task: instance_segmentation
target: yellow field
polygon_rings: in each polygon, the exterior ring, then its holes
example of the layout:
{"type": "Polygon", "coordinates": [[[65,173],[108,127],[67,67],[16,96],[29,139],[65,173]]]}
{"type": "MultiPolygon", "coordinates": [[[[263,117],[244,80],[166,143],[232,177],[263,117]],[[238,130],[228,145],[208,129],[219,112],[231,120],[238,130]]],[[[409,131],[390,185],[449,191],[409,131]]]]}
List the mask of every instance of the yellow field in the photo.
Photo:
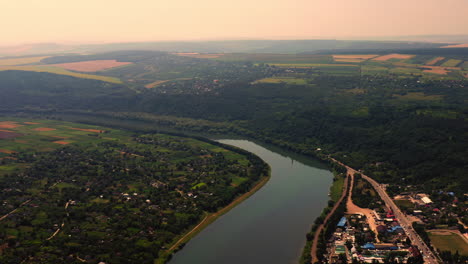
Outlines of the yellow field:
{"type": "Polygon", "coordinates": [[[364,54],[362,55],[333,55],[333,57],[334,61],[339,62],[344,62],[357,63],[362,62],[376,57],[379,55],[369,54],[364,54]]]}
{"type": "Polygon", "coordinates": [[[23,71],[40,72],[46,72],[55,74],[71,76],[79,78],[99,80],[102,81],[114,83],[122,83],[120,79],[112,77],[95,75],[89,74],[85,74],[72,72],[61,68],[56,67],[37,65],[39,66],[0,66],[0,71],[13,70],[23,71]]]}
{"type": "Polygon", "coordinates": [[[150,89],[155,87],[159,85],[169,81],[170,80],[160,80],[153,82],[144,86],[149,89],[150,89]]]}
{"type": "Polygon", "coordinates": [[[378,61],[387,61],[391,59],[395,59],[402,60],[409,59],[415,56],[416,55],[404,54],[398,54],[394,53],[396,54],[390,54],[381,56],[374,58],[373,59],[373,60],[378,61]]]}
{"type": "Polygon", "coordinates": [[[303,85],[307,84],[306,80],[298,78],[286,77],[275,77],[271,78],[266,78],[255,81],[254,84],[257,83],[285,83],[299,85],[303,85]]]}
{"type": "Polygon", "coordinates": [[[32,57],[16,58],[0,59],[0,66],[12,66],[30,64],[39,62],[43,59],[48,58],[48,56],[43,56],[41,57],[32,57]]]}

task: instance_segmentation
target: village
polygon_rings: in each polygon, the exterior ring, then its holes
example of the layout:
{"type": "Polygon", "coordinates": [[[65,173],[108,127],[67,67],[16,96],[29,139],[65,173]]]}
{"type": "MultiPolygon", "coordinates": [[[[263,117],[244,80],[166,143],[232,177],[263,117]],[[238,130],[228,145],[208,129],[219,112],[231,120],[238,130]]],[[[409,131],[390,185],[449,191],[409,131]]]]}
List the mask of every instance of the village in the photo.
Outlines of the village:
{"type": "Polygon", "coordinates": [[[425,257],[422,250],[413,244],[406,229],[414,229],[420,237],[418,239],[429,245],[440,260],[441,255],[454,254],[463,254],[468,247],[468,236],[464,216],[466,219],[466,193],[459,197],[453,192],[436,191],[430,194],[406,190],[393,196],[393,199],[405,216],[411,222],[412,227],[401,223],[394,212],[385,205],[369,187],[362,183],[360,177],[356,177],[355,189],[350,192],[356,196],[349,196],[346,205],[346,213],[334,227],[334,231],[327,241],[327,252],[325,256],[328,263],[425,263],[425,257]],[[445,244],[440,241],[449,238],[453,241],[452,248],[447,249],[445,244]],[[364,193],[368,194],[367,198],[359,197],[364,193]]]}

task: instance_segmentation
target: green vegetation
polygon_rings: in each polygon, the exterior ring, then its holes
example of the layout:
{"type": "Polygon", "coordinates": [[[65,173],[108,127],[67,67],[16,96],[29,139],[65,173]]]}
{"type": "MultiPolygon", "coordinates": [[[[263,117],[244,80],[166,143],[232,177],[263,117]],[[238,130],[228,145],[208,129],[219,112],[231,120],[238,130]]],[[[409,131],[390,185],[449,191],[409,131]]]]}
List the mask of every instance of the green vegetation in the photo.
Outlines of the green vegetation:
{"type": "Polygon", "coordinates": [[[80,78],[88,79],[97,80],[113,83],[123,83],[118,78],[106,76],[97,75],[80,73],[70,71],[62,68],[49,66],[38,65],[36,66],[0,66],[0,71],[18,71],[39,72],[43,72],[75,77],[80,78]]]}
{"type": "Polygon", "coordinates": [[[450,59],[446,61],[440,66],[449,67],[455,67],[459,65],[462,61],[463,60],[450,59]]]}
{"type": "Polygon", "coordinates": [[[0,255],[0,263],[18,263],[26,259],[31,262],[64,262],[72,255],[72,262],[86,256],[87,261],[117,263],[143,263],[164,262],[179,245],[171,247],[186,232],[190,230],[209,213],[211,222],[253,192],[251,187],[259,188],[258,182],[265,183],[268,172],[267,165],[257,157],[244,151],[214,142],[164,134],[142,134],[101,127],[49,120],[13,119],[0,120],[0,128],[14,132],[14,137],[0,139],[0,149],[9,155],[0,160],[0,165],[13,167],[0,178],[0,200],[4,206],[0,210],[2,216],[14,212],[0,221],[0,244],[8,244],[0,255]],[[64,139],[77,143],[62,145],[64,139]]]}
{"type": "Polygon", "coordinates": [[[441,251],[450,251],[453,255],[457,252],[461,255],[468,256],[468,246],[463,238],[456,234],[446,232],[432,231],[434,232],[429,232],[429,236],[431,240],[432,245],[436,248],[441,251]]]}
{"type": "MultiPolygon", "coordinates": [[[[105,75],[122,79],[123,84],[117,84],[54,74],[17,71],[0,71],[0,112],[6,115],[39,116],[45,118],[57,118],[132,130],[149,131],[180,131],[196,133],[234,134],[249,137],[300,153],[325,159],[329,155],[391,187],[412,186],[423,192],[446,191],[464,193],[468,185],[466,162],[468,155],[468,107],[468,79],[460,69],[449,70],[447,74],[441,63],[457,63],[464,66],[468,60],[467,49],[456,49],[362,50],[341,50],[339,54],[387,54],[396,53],[416,55],[409,59],[381,61],[369,60],[351,64],[334,62],[331,55],[338,51],[299,55],[283,54],[223,54],[211,59],[195,58],[159,52],[114,52],[82,56],[61,56],[43,59],[42,63],[49,64],[102,59],[111,59],[132,62],[130,66],[108,70],[105,75]],[[433,73],[424,72],[423,64],[436,57],[445,57],[433,73]],[[166,81],[149,90],[143,86],[159,81],[166,81]]],[[[69,135],[70,131],[43,131],[30,139],[40,151],[51,151],[60,147],[49,137],[53,135],[65,137],[61,141],[78,143],[89,134],[69,135]]],[[[378,202],[374,190],[357,179],[355,191],[356,203],[363,208],[378,202]]],[[[158,148],[158,155],[173,153],[170,162],[186,165],[192,161],[193,153],[187,151],[174,153],[172,148],[158,148]]],[[[188,192],[203,192],[212,185],[205,179],[190,179],[190,184],[184,185],[188,192]]],[[[231,175],[222,185],[230,190],[246,185],[245,175],[231,175]]],[[[10,166],[9,153],[2,153],[5,169],[4,178],[17,171],[10,166]]],[[[175,214],[174,208],[166,208],[162,212],[167,219],[185,219],[183,215],[175,214]]],[[[183,170],[172,170],[169,176],[181,182],[188,179],[183,170]]],[[[26,189],[28,194],[40,194],[44,184],[38,182],[26,189]]],[[[232,153],[222,153],[226,159],[238,160],[238,167],[250,164],[232,153]]],[[[125,158],[140,160],[144,153],[123,150],[125,158]]],[[[111,144],[119,144],[120,135],[99,135],[111,144]]],[[[15,144],[3,148],[15,151],[29,151],[25,145],[15,144]]],[[[139,185],[127,183],[127,191],[141,193],[139,185]]],[[[92,204],[107,206],[113,204],[112,198],[103,197],[110,203],[100,203],[95,196],[92,204]]],[[[52,189],[60,195],[76,188],[52,189]]],[[[137,242],[143,248],[149,244],[139,236],[137,242]]],[[[123,204],[117,204],[111,210],[127,210],[123,204]]],[[[130,212],[138,214],[145,210],[131,208],[130,212]]],[[[92,233],[91,237],[100,237],[101,233],[92,233]]],[[[126,229],[131,236],[136,229],[126,229]]],[[[212,149],[213,158],[220,153],[212,149]]],[[[24,162],[24,169],[33,163],[24,162]]],[[[228,200],[219,198],[219,205],[228,200]]],[[[199,211],[197,222],[204,215],[199,211]]],[[[93,144],[100,144],[99,136],[93,144]]],[[[160,236],[168,237],[166,230],[160,236]]],[[[169,197],[178,196],[170,192],[169,197]]],[[[295,47],[301,48],[305,42],[295,47]]]]}
{"type": "Polygon", "coordinates": [[[345,179],[345,175],[339,174],[335,176],[333,183],[330,189],[330,197],[333,202],[337,202],[341,196],[343,191],[344,183],[345,179]]]}

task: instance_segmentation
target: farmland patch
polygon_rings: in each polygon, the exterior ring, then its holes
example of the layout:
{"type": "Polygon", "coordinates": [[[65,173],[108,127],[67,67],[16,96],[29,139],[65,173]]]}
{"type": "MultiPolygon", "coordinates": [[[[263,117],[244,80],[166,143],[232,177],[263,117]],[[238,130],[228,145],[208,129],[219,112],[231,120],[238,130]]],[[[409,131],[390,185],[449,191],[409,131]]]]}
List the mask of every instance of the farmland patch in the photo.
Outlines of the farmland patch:
{"type": "Polygon", "coordinates": [[[426,65],[435,65],[436,63],[445,59],[445,57],[437,57],[430,60],[431,61],[426,62],[426,65]]]}
{"type": "Polygon", "coordinates": [[[396,59],[401,60],[409,59],[415,56],[416,55],[402,54],[387,54],[389,55],[378,56],[380,57],[373,58],[373,60],[378,61],[387,61],[392,59],[396,59]]]}
{"type": "Polygon", "coordinates": [[[92,61],[86,61],[69,63],[55,64],[49,65],[69,70],[83,72],[94,72],[106,70],[127,65],[132,64],[131,62],[120,62],[116,60],[96,60],[92,61]]]}

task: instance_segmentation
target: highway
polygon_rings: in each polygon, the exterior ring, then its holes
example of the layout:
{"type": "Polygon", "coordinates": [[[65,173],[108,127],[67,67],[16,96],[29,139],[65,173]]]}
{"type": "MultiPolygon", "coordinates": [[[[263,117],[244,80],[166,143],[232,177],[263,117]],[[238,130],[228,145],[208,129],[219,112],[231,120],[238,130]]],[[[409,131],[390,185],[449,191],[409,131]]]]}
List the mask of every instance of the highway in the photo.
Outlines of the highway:
{"type": "Polygon", "coordinates": [[[425,263],[431,264],[435,264],[439,263],[437,258],[412,227],[412,222],[405,216],[388,195],[383,187],[377,182],[371,178],[361,173],[362,177],[368,181],[374,188],[378,193],[388,208],[392,210],[395,216],[411,241],[413,245],[417,246],[423,255],[425,263]]]}
{"type": "MultiPolygon", "coordinates": [[[[422,254],[424,259],[424,263],[431,264],[436,264],[441,263],[417,233],[412,227],[412,223],[401,211],[396,205],[386,192],[382,185],[381,185],[376,181],[369,177],[359,172],[357,172],[361,174],[362,178],[368,181],[374,188],[385,203],[388,208],[392,210],[394,214],[396,219],[397,219],[411,241],[413,245],[418,247],[422,254]]],[[[352,168],[332,158],[331,159],[341,165],[346,167],[348,171],[357,171],[352,168]]]]}

